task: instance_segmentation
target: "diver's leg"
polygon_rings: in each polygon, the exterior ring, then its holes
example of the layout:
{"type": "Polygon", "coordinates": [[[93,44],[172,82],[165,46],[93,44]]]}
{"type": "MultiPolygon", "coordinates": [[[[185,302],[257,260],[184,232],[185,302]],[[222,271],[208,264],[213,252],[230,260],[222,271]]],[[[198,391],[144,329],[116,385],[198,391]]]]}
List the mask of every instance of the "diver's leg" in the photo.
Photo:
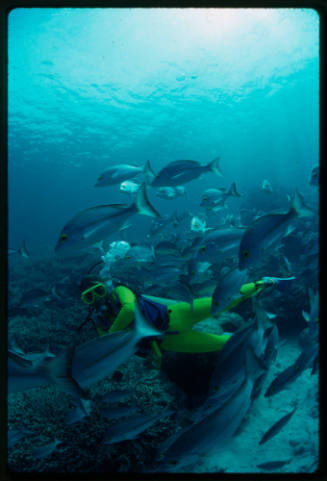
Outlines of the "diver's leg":
{"type": "Polygon", "coordinates": [[[168,306],[169,322],[169,330],[180,330],[191,329],[194,324],[210,317],[211,315],[210,310],[212,301],[211,297],[205,297],[193,300],[193,311],[191,308],[190,304],[185,302],[176,303],[168,306]]]}
{"type": "Polygon", "coordinates": [[[220,351],[231,335],[226,334],[222,335],[218,335],[192,330],[187,330],[176,334],[166,334],[160,346],[161,349],[169,351],[179,352],[198,353],[205,352],[220,351]]]}

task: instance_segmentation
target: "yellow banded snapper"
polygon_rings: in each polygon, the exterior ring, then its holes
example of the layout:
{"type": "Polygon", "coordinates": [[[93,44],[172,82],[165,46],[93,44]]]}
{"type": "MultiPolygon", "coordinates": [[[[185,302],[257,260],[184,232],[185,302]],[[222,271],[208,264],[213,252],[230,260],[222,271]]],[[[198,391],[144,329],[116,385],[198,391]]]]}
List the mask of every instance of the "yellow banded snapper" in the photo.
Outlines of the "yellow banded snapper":
{"type": "Polygon", "coordinates": [[[313,214],[312,210],[305,206],[302,196],[296,191],[293,198],[292,204],[288,212],[283,214],[277,213],[267,214],[260,217],[253,221],[247,228],[244,233],[240,243],[239,254],[239,269],[242,270],[257,262],[269,247],[289,232],[289,225],[292,220],[297,217],[311,217],[313,214]]]}
{"type": "Polygon", "coordinates": [[[126,222],[128,218],[136,214],[146,215],[153,217],[159,217],[159,214],[150,203],[146,193],[145,184],[142,184],[133,203],[127,207],[121,204],[109,204],[93,207],[82,211],[75,215],[71,220],[66,223],[61,232],[55,248],[55,252],[59,252],[63,254],[72,252],[78,249],[83,249],[101,240],[106,238],[111,234],[118,231],[126,222]]]}
{"type": "Polygon", "coordinates": [[[98,177],[95,187],[103,187],[115,185],[120,183],[128,179],[133,178],[139,174],[147,174],[154,175],[148,160],[143,167],[134,166],[129,164],[118,164],[111,167],[105,171],[98,177]]]}
{"type": "Polygon", "coordinates": [[[181,185],[191,181],[199,177],[203,174],[211,171],[217,175],[223,175],[220,169],[219,162],[220,158],[217,157],[206,165],[202,165],[198,162],[193,160],[179,160],[170,162],[158,172],[151,184],[152,187],[175,186],[181,185]]]}

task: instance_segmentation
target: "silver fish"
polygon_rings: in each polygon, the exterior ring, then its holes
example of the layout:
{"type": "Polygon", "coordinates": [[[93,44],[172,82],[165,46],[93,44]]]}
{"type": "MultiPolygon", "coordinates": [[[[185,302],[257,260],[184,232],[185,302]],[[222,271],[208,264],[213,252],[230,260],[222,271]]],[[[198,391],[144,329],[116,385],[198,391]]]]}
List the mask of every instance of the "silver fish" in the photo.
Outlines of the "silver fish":
{"type": "Polygon", "coordinates": [[[265,471],[275,471],[281,468],[292,461],[292,458],[288,458],[290,459],[282,460],[270,461],[258,464],[257,467],[265,471]]]}
{"type": "Polygon", "coordinates": [[[129,194],[134,194],[139,190],[140,186],[141,185],[135,182],[131,181],[129,181],[128,180],[123,182],[120,185],[120,191],[129,194]]]}
{"type": "Polygon", "coordinates": [[[128,164],[118,164],[111,167],[105,171],[98,177],[95,187],[103,187],[115,185],[127,180],[133,178],[139,174],[150,174],[154,175],[150,165],[149,161],[147,161],[144,167],[139,167],[128,164]]]}
{"type": "Polygon", "coordinates": [[[310,185],[317,186],[319,185],[319,166],[314,166],[311,173],[309,183],[310,185]]]}
{"type": "Polygon", "coordinates": [[[83,400],[83,409],[79,406],[77,406],[66,416],[65,423],[69,425],[80,421],[89,415],[91,411],[91,401],[89,400],[83,400]]]}
{"type": "Polygon", "coordinates": [[[267,389],[264,395],[265,397],[269,397],[278,393],[284,389],[288,385],[298,378],[303,371],[311,366],[314,361],[318,355],[319,350],[319,346],[318,341],[307,346],[301,353],[293,364],[292,364],[276,376],[267,389]]]}
{"type": "Polygon", "coordinates": [[[305,311],[301,311],[304,318],[308,323],[309,331],[310,335],[317,335],[318,333],[319,308],[319,294],[318,290],[314,295],[313,290],[309,289],[310,307],[310,313],[306,313],[305,311]]]}
{"type": "Polygon", "coordinates": [[[75,351],[72,367],[72,376],[82,388],[86,388],[98,381],[112,374],[118,367],[129,359],[135,352],[137,343],[145,337],[160,336],[164,334],[145,322],[146,320],[141,312],[137,302],[135,302],[135,326],[134,330],[122,331],[113,332],[91,340],[77,347],[75,351]]]}
{"type": "Polygon", "coordinates": [[[103,441],[103,444],[111,444],[124,441],[129,440],[135,439],[136,437],[154,424],[161,419],[170,415],[172,411],[165,411],[159,414],[143,415],[145,414],[134,415],[122,422],[115,423],[107,432],[103,441]]]}
{"type": "Polygon", "coordinates": [[[264,434],[260,440],[259,443],[261,445],[265,443],[270,439],[280,432],[280,431],[289,421],[294,414],[296,410],[297,406],[295,404],[295,406],[292,411],[291,411],[285,415],[272,425],[264,434]]]}
{"type": "Polygon", "coordinates": [[[177,198],[181,196],[185,196],[186,194],[185,187],[183,186],[178,186],[174,187],[170,186],[166,186],[168,187],[161,187],[157,190],[155,191],[155,195],[160,198],[162,198],[168,200],[172,200],[177,198]]]}
{"type": "Polygon", "coordinates": [[[217,189],[213,188],[208,189],[203,193],[201,201],[200,206],[205,207],[209,210],[211,209],[214,210],[224,207],[228,198],[231,197],[240,197],[240,195],[237,191],[235,182],[233,182],[230,187],[228,191],[224,188],[217,189]]]}
{"type": "Polygon", "coordinates": [[[270,182],[266,179],[264,180],[263,181],[262,186],[262,190],[266,192],[271,192],[269,193],[273,192],[272,186],[271,186],[270,182]]]}
{"type": "Polygon", "coordinates": [[[241,297],[240,293],[240,289],[245,281],[248,279],[247,271],[240,271],[237,267],[232,269],[220,279],[216,288],[212,296],[211,314],[218,315],[218,313],[225,309],[236,297],[241,297]]]}
{"type": "Polygon", "coordinates": [[[8,248],[8,255],[16,254],[16,253],[20,255],[22,257],[26,258],[30,258],[30,255],[27,250],[25,241],[23,241],[23,243],[21,247],[17,249],[12,248],[8,248]]]}
{"type": "Polygon", "coordinates": [[[48,444],[39,447],[34,449],[33,452],[33,456],[40,459],[44,458],[50,455],[55,450],[58,445],[62,443],[63,442],[56,438],[55,437],[54,441],[48,444]]]}
{"type": "Polygon", "coordinates": [[[25,428],[22,428],[18,430],[14,429],[9,429],[8,432],[8,446],[9,450],[11,448],[24,437],[28,435],[34,435],[34,433],[30,431],[25,428]]]}
{"type": "Polygon", "coordinates": [[[137,194],[134,202],[128,207],[118,204],[112,204],[102,205],[84,210],[75,215],[64,227],[62,230],[55,248],[55,252],[66,253],[74,252],[77,249],[84,249],[89,246],[106,238],[111,234],[118,231],[126,222],[128,218],[136,214],[140,214],[155,217],[159,216],[158,212],[153,208],[148,199],[146,193],[145,184],[142,184],[137,194]]]}
{"type": "Polygon", "coordinates": [[[188,455],[201,455],[225,445],[237,430],[251,404],[251,395],[254,383],[256,379],[261,372],[261,366],[251,349],[248,349],[246,355],[246,377],[235,393],[219,408],[213,411],[198,422],[193,423],[191,426],[183,430],[177,437],[173,436],[173,441],[163,454],[165,463],[173,461],[180,465],[184,463],[188,455]]]}
{"type": "Polygon", "coordinates": [[[83,402],[85,397],[85,393],[73,378],[71,374],[72,366],[72,359],[74,355],[75,346],[73,345],[64,350],[57,356],[53,358],[44,357],[36,363],[20,355],[14,353],[8,350],[8,392],[18,392],[40,387],[41,386],[55,384],[59,390],[69,393],[73,398],[76,403],[80,405],[82,409],[85,409],[83,402]]]}
{"type": "Polygon", "coordinates": [[[281,214],[269,214],[261,216],[251,223],[245,231],[240,242],[239,255],[239,268],[242,270],[256,263],[269,247],[286,234],[290,223],[295,217],[308,217],[314,214],[309,208],[305,206],[302,196],[296,191],[294,195],[291,207],[287,213],[281,214]]]}
{"type": "Polygon", "coordinates": [[[243,229],[233,228],[219,228],[221,229],[216,229],[208,234],[202,239],[202,243],[199,245],[196,256],[199,260],[206,261],[204,260],[210,261],[214,259],[217,262],[218,255],[225,259],[227,255],[236,254],[239,248],[240,241],[242,237],[243,233],[243,229]]]}
{"type": "Polygon", "coordinates": [[[152,182],[152,187],[173,186],[181,185],[191,181],[199,177],[206,172],[212,172],[218,175],[223,175],[219,166],[219,156],[206,165],[201,165],[199,162],[191,160],[179,160],[168,163],[165,167],[160,170],[152,182]]]}

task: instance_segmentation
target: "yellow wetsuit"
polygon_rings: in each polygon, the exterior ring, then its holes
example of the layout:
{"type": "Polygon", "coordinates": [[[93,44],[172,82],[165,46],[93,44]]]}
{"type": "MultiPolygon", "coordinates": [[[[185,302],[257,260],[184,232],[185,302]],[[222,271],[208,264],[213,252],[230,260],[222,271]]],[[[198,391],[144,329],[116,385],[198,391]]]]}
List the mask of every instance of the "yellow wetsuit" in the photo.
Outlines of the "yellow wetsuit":
{"type": "MultiPolygon", "coordinates": [[[[168,351],[191,353],[198,353],[205,352],[220,351],[229,338],[229,334],[219,335],[192,330],[193,325],[206,319],[211,317],[211,309],[212,297],[204,297],[193,300],[193,309],[188,302],[178,302],[167,305],[168,321],[168,328],[159,348],[156,341],[151,341],[152,352],[157,359],[161,357],[160,349],[168,351]],[[169,331],[175,331],[175,334],[169,334],[169,331]]],[[[110,328],[106,331],[97,326],[98,335],[103,335],[109,332],[114,332],[128,328],[134,319],[134,311],[135,295],[131,290],[124,286],[118,286],[110,292],[108,301],[114,303],[119,302],[120,308],[118,315],[114,318],[110,328]]],[[[235,306],[245,299],[260,292],[267,285],[259,282],[246,284],[242,287],[240,292],[241,296],[220,312],[225,311],[235,306]]]]}

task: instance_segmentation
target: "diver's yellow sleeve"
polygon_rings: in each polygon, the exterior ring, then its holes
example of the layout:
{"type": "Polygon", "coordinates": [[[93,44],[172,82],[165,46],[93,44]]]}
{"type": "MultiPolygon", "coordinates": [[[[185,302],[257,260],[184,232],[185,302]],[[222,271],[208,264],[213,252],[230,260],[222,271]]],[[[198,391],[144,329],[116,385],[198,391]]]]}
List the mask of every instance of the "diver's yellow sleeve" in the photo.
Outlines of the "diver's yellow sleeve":
{"type": "Polygon", "coordinates": [[[108,332],[113,332],[121,330],[126,328],[133,322],[134,318],[135,308],[134,304],[135,300],[135,295],[131,290],[124,286],[117,286],[111,295],[118,298],[122,306],[120,311],[113,323],[108,332]]]}
{"type": "Polygon", "coordinates": [[[113,332],[125,329],[133,322],[134,318],[134,309],[135,295],[131,290],[124,286],[118,286],[110,293],[109,298],[113,303],[119,301],[122,306],[117,316],[114,320],[109,330],[103,330],[98,325],[97,331],[100,336],[113,332]]]}
{"type": "Polygon", "coordinates": [[[113,332],[125,329],[126,328],[133,322],[134,318],[134,304],[125,304],[121,309],[119,313],[113,323],[108,332],[113,332]]]}
{"type": "Polygon", "coordinates": [[[160,346],[161,349],[174,352],[197,353],[205,352],[220,351],[229,338],[231,336],[226,334],[222,335],[218,335],[192,330],[188,330],[175,334],[166,334],[160,346]]]}

